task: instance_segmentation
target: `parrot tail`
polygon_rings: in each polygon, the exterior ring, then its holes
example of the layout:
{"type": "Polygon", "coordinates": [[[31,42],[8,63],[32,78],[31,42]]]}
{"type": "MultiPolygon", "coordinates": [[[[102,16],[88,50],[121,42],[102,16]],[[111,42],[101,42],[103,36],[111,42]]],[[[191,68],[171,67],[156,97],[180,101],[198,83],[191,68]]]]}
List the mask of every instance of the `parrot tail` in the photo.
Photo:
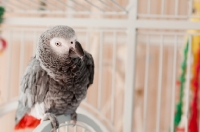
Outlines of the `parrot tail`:
{"type": "Polygon", "coordinates": [[[39,125],[41,120],[34,118],[34,117],[27,114],[20,120],[20,121],[17,125],[16,123],[15,130],[18,130],[28,128],[35,128],[39,125]]]}

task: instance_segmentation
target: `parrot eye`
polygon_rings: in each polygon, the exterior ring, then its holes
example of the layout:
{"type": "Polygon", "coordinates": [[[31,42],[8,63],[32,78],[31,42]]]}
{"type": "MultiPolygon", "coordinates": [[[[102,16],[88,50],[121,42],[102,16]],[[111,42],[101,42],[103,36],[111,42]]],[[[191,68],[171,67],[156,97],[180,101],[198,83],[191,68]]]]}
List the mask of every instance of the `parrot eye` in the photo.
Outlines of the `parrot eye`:
{"type": "Polygon", "coordinates": [[[61,46],[61,43],[59,42],[55,42],[56,47],[57,46],[61,46]]]}
{"type": "Polygon", "coordinates": [[[73,41],[71,41],[71,44],[73,44],[73,41]]]}

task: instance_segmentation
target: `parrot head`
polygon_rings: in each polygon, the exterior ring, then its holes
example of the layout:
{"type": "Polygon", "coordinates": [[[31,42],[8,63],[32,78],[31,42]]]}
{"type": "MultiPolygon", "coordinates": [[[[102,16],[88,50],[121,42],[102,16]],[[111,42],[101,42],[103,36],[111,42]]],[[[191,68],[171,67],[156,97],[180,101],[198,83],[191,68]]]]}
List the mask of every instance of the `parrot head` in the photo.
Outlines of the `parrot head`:
{"type": "Polygon", "coordinates": [[[84,55],[84,51],[80,43],[78,42],[77,37],[75,32],[71,27],[65,26],[56,26],[47,30],[43,33],[41,35],[39,39],[38,45],[36,53],[36,57],[40,60],[45,63],[49,63],[55,61],[64,61],[69,58],[72,57],[78,57],[82,58],[84,55]]]}

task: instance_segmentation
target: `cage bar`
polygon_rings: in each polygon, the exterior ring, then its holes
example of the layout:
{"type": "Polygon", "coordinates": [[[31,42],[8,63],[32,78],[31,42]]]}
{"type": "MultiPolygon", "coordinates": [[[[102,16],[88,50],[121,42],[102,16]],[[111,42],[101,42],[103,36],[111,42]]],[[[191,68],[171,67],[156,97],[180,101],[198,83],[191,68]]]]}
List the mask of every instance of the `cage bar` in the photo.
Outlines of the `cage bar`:
{"type": "Polygon", "coordinates": [[[24,12],[24,9],[20,8],[22,7],[19,7],[16,5],[11,4],[8,2],[3,1],[3,3],[2,1],[3,5],[7,7],[8,6],[10,6],[12,9],[13,10],[17,8],[18,9],[24,12]]]}
{"type": "Polygon", "coordinates": [[[116,39],[117,41],[116,34],[116,30],[113,34],[113,54],[112,58],[113,56],[112,61],[112,90],[111,94],[112,92],[111,97],[111,121],[113,124],[114,120],[114,116],[115,108],[114,110],[115,106],[115,92],[116,84],[115,86],[116,82],[115,83],[116,79],[115,78],[116,74],[116,55],[117,57],[116,48],[117,44],[116,39]]]}
{"type": "Polygon", "coordinates": [[[7,94],[6,101],[9,101],[11,87],[10,86],[10,82],[9,81],[11,77],[11,61],[8,61],[12,59],[12,47],[13,41],[12,40],[13,36],[13,32],[11,30],[9,33],[9,40],[8,51],[8,55],[7,59],[8,57],[7,66],[8,64],[7,71],[7,94]]]}
{"type": "MultiPolygon", "coordinates": [[[[17,3],[21,5],[19,6],[22,7],[26,9],[26,10],[31,8],[28,6],[23,2],[19,0],[16,0],[17,3]]],[[[15,5],[16,7],[16,4],[15,5]]]]}
{"type": "Polygon", "coordinates": [[[161,35],[161,40],[160,51],[159,64],[159,68],[158,83],[158,87],[157,102],[157,107],[156,122],[156,132],[160,132],[160,115],[161,111],[160,113],[161,107],[161,101],[162,97],[161,99],[162,95],[161,97],[162,91],[162,84],[163,68],[163,45],[164,41],[163,43],[163,37],[165,36],[161,35]]]}
{"type": "MultiPolygon", "coordinates": [[[[25,49],[25,33],[24,32],[26,31],[22,30],[20,34],[21,35],[21,39],[20,52],[20,72],[19,76],[20,74],[19,78],[19,82],[21,82],[21,78],[23,74],[24,64],[24,59],[25,53],[24,55],[25,49]]],[[[19,86],[19,90],[20,92],[20,88],[19,86]]]]}
{"type": "Polygon", "coordinates": [[[164,16],[165,12],[165,0],[161,0],[161,15],[164,16]]]}
{"type": "Polygon", "coordinates": [[[100,31],[100,37],[99,52],[99,74],[98,89],[98,109],[100,110],[101,109],[101,105],[102,101],[101,102],[102,98],[102,72],[103,58],[103,31],[100,31]]]}
{"type": "Polygon", "coordinates": [[[34,30],[33,37],[34,41],[33,39],[33,56],[34,56],[36,52],[37,40],[37,36],[38,38],[37,33],[37,32],[38,31],[34,30]]]}
{"type": "Polygon", "coordinates": [[[123,11],[127,13],[128,13],[128,11],[120,5],[114,0],[109,0],[113,3],[119,8],[123,11]]]}
{"type": "Polygon", "coordinates": [[[174,130],[174,118],[175,104],[175,94],[176,96],[175,92],[176,88],[176,82],[175,84],[176,80],[176,69],[177,55],[177,46],[178,48],[177,43],[177,35],[175,35],[174,40],[175,38],[174,43],[174,48],[173,63],[173,69],[172,74],[173,72],[172,76],[173,74],[172,78],[173,82],[172,80],[172,92],[171,107],[171,120],[170,127],[171,125],[170,129],[170,132],[173,132],[174,130]]]}
{"type": "MultiPolygon", "coordinates": [[[[102,0],[97,0],[99,1],[104,5],[107,7],[109,7],[109,8],[106,9],[112,10],[114,9],[110,9],[110,5],[109,6],[107,2],[106,4],[106,2],[102,0]]],[[[116,10],[115,9],[115,11],[116,11],[116,10]]]]}
{"type": "Polygon", "coordinates": [[[48,4],[48,9],[50,5],[51,9],[54,9],[52,11],[60,8],[57,7],[59,6],[56,6],[52,3],[49,1],[44,0],[40,0],[40,2],[44,2],[47,6],[48,4]]]}
{"type": "Polygon", "coordinates": [[[148,0],[147,5],[147,14],[150,14],[151,12],[151,0],[148,0]]]}
{"type": "MultiPolygon", "coordinates": [[[[192,16],[193,6],[193,0],[188,0],[188,18],[194,17],[192,16]]],[[[200,17],[200,16],[199,15],[199,17],[200,17]]]]}
{"type": "Polygon", "coordinates": [[[150,46],[149,35],[147,35],[146,48],[145,67],[145,76],[144,91],[144,103],[143,118],[143,123],[144,121],[143,126],[143,132],[146,132],[147,119],[148,103],[148,93],[149,77],[149,60],[150,52],[149,54],[150,46]]]}
{"type": "Polygon", "coordinates": [[[78,11],[75,9],[73,9],[75,8],[65,3],[61,0],[57,0],[60,4],[64,5],[69,8],[76,12],[78,11]]]}
{"type": "Polygon", "coordinates": [[[156,18],[164,19],[171,18],[176,19],[174,18],[181,19],[185,19],[189,18],[185,15],[168,15],[154,14],[138,14],[138,17],[141,17],[147,19],[145,18],[149,18],[158,19],[156,18]]]}
{"type": "Polygon", "coordinates": [[[133,132],[133,128],[134,108],[133,109],[134,105],[135,80],[135,76],[136,72],[135,73],[136,68],[136,64],[137,46],[137,42],[136,38],[137,34],[137,29],[133,24],[137,19],[137,9],[138,1],[136,0],[129,1],[132,2],[133,6],[129,12],[129,18],[128,18],[131,23],[132,24],[128,24],[127,33],[128,31],[127,48],[127,57],[130,57],[126,61],[127,66],[126,64],[125,78],[125,86],[124,93],[125,91],[124,98],[124,115],[123,132],[133,132]],[[132,61],[129,61],[130,60],[132,61]]]}
{"type": "Polygon", "coordinates": [[[83,5],[79,3],[74,0],[70,0],[75,4],[79,6],[79,7],[87,11],[90,11],[88,8],[83,5]]]}
{"type": "MultiPolygon", "coordinates": [[[[25,2],[21,0],[15,1],[17,2],[11,1],[6,1],[4,0],[3,2],[6,7],[12,5],[14,10],[10,12],[12,12],[17,13],[18,11],[16,9],[24,11],[25,10],[28,12],[23,12],[23,14],[25,14],[29,13],[29,9],[30,10],[27,5],[31,4],[31,6],[32,10],[40,12],[53,11],[52,10],[56,11],[60,11],[64,12],[58,7],[63,6],[65,6],[77,12],[79,12],[81,11],[74,8],[76,7],[67,4],[65,1],[61,0],[54,0],[50,1],[44,0],[39,1],[31,0],[25,2]],[[45,10],[39,10],[40,6],[41,7],[40,3],[38,2],[42,2],[46,3],[46,6],[42,6],[45,10]],[[58,3],[61,5],[59,6],[55,6],[54,3],[58,3]]],[[[90,0],[84,0],[84,4],[85,3],[89,4],[86,6],[83,4],[81,4],[75,0],[70,0],[67,2],[71,1],[80,8],[84,10],[85,11],[89,11],[90,7],[94,7],[98,10],[105,13],[109,12],[109,10],[113,12],[111,13],[122,13],[127,14],[128,12],[125,7],[121,6],[119,3],[114,0],[105,1],[103,0],[97,0],[107,9],[105,10],[90,0]],[[113,5],[119,9],[121,10],[119,11],[118,11],[114,8],[109,8],[113,6],[110,6],[109,3],[113,5]]],[[[91,13],[93,12],[89,12],[89,14],[91,13]]],[[[54,12],[50,12],[52,13],[54,12]]]]}
{"type": "Polygon", "coordinates": [[[178,16],[179,2],[179,0],[175,0],[175,16],[178,16]]]}
{"type": "Polygon", "coordinates": [[[92,6],[97,8],[99,11],[104,12],[105,12],[103,9],[94,4],[90,1],[89,0],[85,0],[86,2],[92,6]]]}

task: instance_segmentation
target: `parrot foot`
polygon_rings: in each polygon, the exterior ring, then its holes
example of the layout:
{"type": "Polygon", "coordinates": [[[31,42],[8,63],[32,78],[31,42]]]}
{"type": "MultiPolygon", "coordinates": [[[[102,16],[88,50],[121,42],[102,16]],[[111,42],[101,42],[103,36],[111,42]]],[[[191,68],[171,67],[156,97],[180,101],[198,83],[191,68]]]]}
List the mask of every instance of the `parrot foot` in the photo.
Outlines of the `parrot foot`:
{"type": "Polygon", "coordinates": [[[44,120],[50,120],[52,125],[53,130],[52,128],[52,130],[53,132],[57,132],[58,126],[59,128],[59,124],[58,120],[57,120],[55,115],[50,113],[46,113],[43,119],[44,120]]]}
{"type": "Polygon", "coordinates": [[[75,112],[71,114],[71,118],[72,122],[70,123],[74,126],[73,127],[76,125],[77,119],[77,113],[75,112]]]}

